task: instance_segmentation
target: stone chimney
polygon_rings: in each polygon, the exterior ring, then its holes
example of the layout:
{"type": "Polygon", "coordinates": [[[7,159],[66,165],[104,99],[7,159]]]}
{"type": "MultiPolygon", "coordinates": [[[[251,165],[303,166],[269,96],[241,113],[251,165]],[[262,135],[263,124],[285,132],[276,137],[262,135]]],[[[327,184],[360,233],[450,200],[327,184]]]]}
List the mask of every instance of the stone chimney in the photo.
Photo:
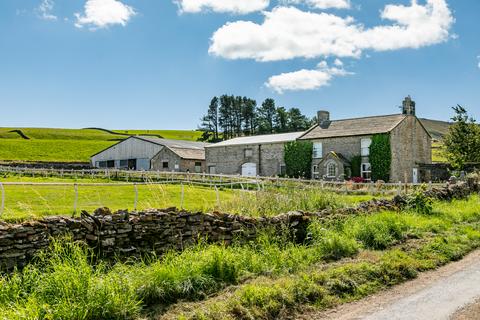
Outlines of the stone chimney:
{"type": "Polygon", "coordinates": [[[329,126],[331,122],[330,119],[330,114],[329,112],[324,110],[321,110],[317,112],[317,117],[318,125],[323,129],[327,129],[329,126]]]}
{"type": "Polygon", "coordinates": [[[404,100],[402,104],[402,113],[405,115],[414,115],[415,117],[416,112],[415,107],[415,103],[410,96],[407,96],[404,100]]]}

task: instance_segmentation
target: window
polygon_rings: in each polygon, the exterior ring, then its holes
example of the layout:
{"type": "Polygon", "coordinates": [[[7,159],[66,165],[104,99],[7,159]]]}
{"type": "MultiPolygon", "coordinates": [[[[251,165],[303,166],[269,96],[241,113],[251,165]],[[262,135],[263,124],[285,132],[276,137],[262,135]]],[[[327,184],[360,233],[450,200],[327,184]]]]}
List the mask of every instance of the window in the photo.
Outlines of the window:
{"type": "Polygon", "coordinates": [[[163,161],[162,164],[162,168],[164,169],[168,169],[169,168],[169,164],[168,161],[163,161]]]}
{"type": "Polygon", "coordinates": [[[253,155],[253,150],[251,149],[245,149],[244,152],[246,158],[254,156],[253,155]]]}
{"type": "Polygon", "coordinates": [[[107,166],[107,162],[105,161],[99,161],[98,163],[98,167],[101,168],[106,168],[107,166]]]}
{"type": "Polygon", "coordinates": [[[319,179],[320,177],[320,175],[318,165],[313,165],[312,172],[314,180],[315,179],[319,179]]]}
{"type": "Polygon", "coordinates": [[[284,176],[285,174],[286,176],[286,165],[282,164],[281,166],[280,164],[280,175],[284,176]]]}
{"type": "Polygon", "coordinates": [[[314,159],[318,159],[322,158],[323,154],[323,148],[322,143],[316,142],[314,143],[313,144],[313,157],[314,159]]]}
{"type": "Polygon", "coordinates": [[[361,174],[362,178],[368,181],[372,180],[371,179],[371,167],[370,163],[362,163],[361,168],[361,174]]]}
{"type": "Polygon", "coordinates": [[[336,177],[336,164],[334,163],[329,163],[327,166],[327,177],[331,178],[336,177]]]}
{"type": "Polygon", "coordinates": [[[202,163],[200,162],[195,162],[195,173],[201,173],[202,167],[202,163]]]}
{"type": "Polygon", "coordinates": [[[119,165],[120,168],[128,168],[128,160],[120,160],[119,165]]]}
{"type": "Polygon", "coordinates": [[[369,156],[369,148],[371,144],[371,139],[369,138],[364,138],[366,139],[361,139],[361,156],[369,156]]]}
{"type": "Polygon", "coordinates": [[[209,174],[216,174],[216,166],[209,166],[208,169],[209,174]]]}

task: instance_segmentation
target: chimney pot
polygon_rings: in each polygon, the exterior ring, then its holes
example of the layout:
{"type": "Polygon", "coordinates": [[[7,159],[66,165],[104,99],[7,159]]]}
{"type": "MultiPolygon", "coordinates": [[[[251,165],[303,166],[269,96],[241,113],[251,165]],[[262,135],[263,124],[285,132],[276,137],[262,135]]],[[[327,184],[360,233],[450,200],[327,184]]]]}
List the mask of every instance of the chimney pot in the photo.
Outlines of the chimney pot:
{"type": "Polygon", "coordinates": [[[329,111],[321,110],[317,112],[317,118],[318,124],[321,128],[325,129],[328,128],[331,122],[330,119],[330,115],[329,111]]]}

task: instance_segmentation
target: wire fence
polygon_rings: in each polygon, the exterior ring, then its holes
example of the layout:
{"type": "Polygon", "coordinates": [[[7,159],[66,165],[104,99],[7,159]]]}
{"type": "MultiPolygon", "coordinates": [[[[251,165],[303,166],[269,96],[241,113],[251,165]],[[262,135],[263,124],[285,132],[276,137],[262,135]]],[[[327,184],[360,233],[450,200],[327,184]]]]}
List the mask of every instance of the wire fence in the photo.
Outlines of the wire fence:
{"type": "MultiPolygon", "coordinates": [[[[354,183],[350,181],[330,181],[295,179],[275,177],[250,177],[171,172],[148,172],[113,170],[67,170],[0,167],[0,217],[4,217],[4,212],[8,210],[9,216],[35,214],[41,210],[40,214],[74,214],[80,209],[91,210],[105,206],[118,209],[136,209],[176,207],[192,210],[209,210],[232,198],[234,192],[274,191],[282,189],[299,190],[316,189],[348,195],[377,195],[386,196],[411,192],[424,184],[388,183],[354,183]],[[1,182],[1,177],[7,178],[12,175],[18,177],[27,177],[25,181],[11,181],[1,182]],[[45,182],[35,178],[47,178],[53,182],[45,182]],[[67,181],[74,178],[76,182],[57,182],[58,180],[67,181]]],[[[428,183],[426,187],[430,189],[444,184],[428,183]]]]}

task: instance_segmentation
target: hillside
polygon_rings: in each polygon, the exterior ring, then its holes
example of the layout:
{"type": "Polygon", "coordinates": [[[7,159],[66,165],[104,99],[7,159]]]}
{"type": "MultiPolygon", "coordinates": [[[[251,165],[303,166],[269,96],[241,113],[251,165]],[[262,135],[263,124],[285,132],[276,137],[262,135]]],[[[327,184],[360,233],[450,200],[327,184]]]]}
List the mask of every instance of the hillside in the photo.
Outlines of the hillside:
{"type": "Polygon", "coordinates": [[[33,161],[56,162],[88,162],[91,155],[108,147],[119,141],[124,139],[131,135],[153,135],[169,139],[184,140],[197,140],[201,133],[197,131],[181,130],[117,130],[111,131],[99,128],[73,129],[31,128],[0,128],[0,160],[5,161],[33,161]]]}
{"type": "Polygon", "coordinates": [[[427,130],[431,135],[433,139],[441,141],[447,132],[451,124],[451,123],[443,121],[427,119],[421,118],[420,120],[427,130]]]}

